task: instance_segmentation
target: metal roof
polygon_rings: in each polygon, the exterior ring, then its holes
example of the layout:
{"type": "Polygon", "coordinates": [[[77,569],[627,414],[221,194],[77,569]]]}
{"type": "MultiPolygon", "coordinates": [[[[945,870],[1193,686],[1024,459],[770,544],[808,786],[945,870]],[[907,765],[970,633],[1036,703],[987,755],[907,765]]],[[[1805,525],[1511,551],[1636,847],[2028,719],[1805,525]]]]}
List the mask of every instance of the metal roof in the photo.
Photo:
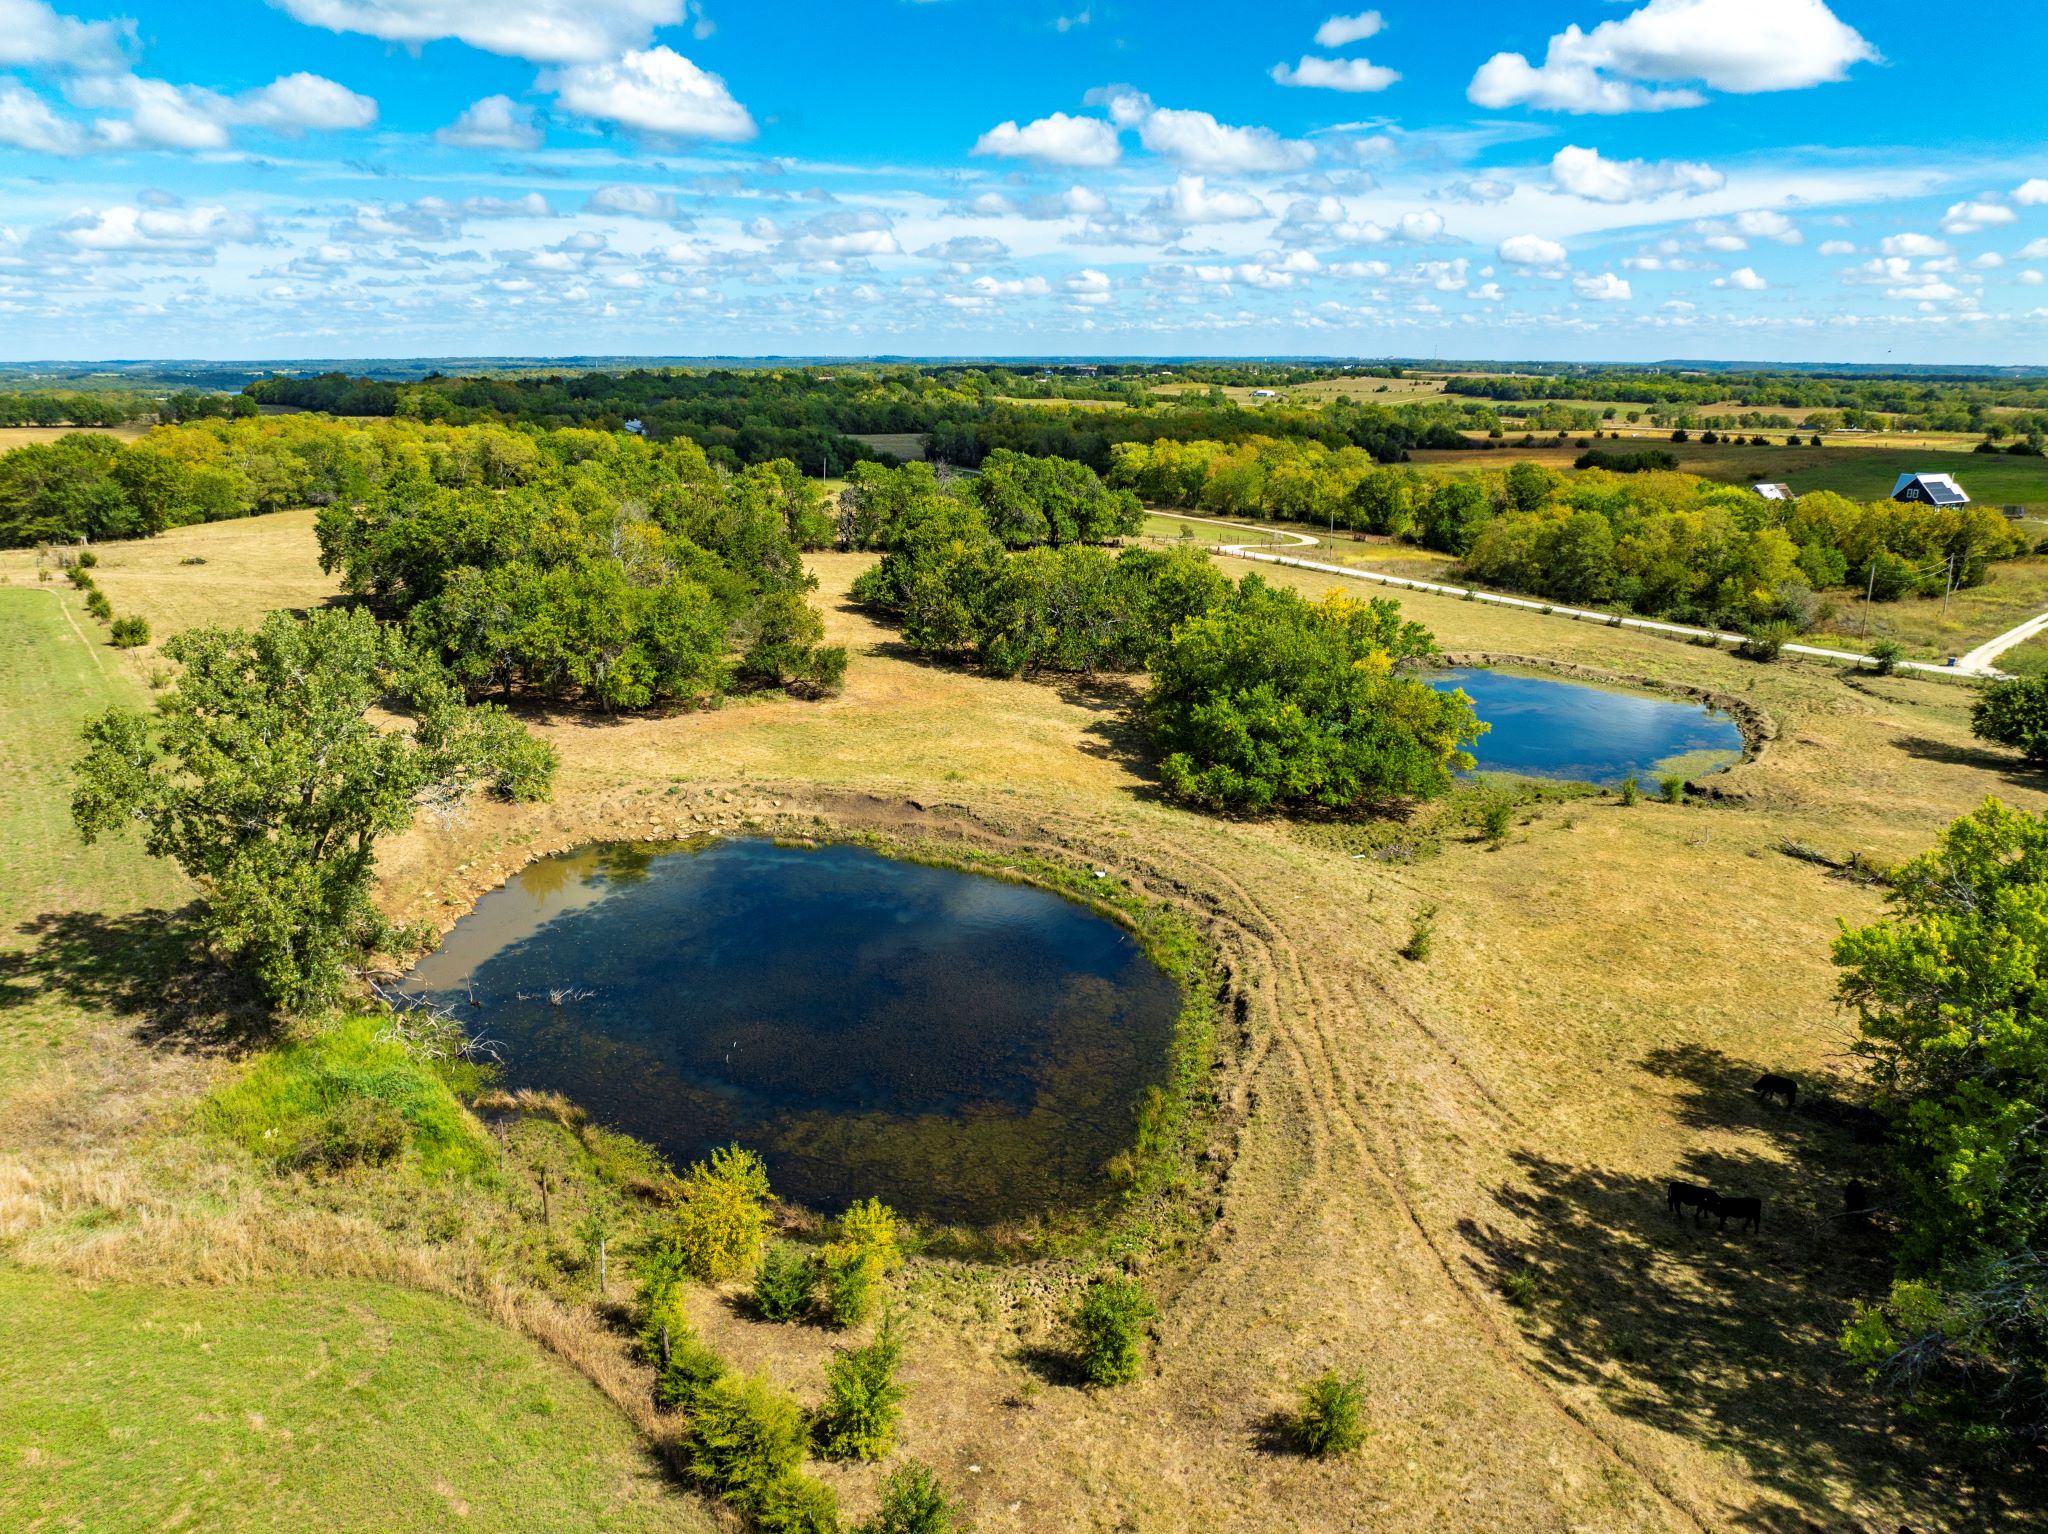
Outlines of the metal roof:
{"type": "Polygon", "coordinates": [[[1793,501],[1798,499],[1788,484],[1766,482],[1753,485],[1752,490],[1763,499],[1774,501],[1793,501]]]}
{"type": "Polygon", "coordinates": [[[1892,499],[1898,499],[1907,488],[1917,483],[1930,503],[1939,506],[1969,504],[1971,499],[1951,475],[1944,473],[1902,473],[1892,492],[1892,499]]]}

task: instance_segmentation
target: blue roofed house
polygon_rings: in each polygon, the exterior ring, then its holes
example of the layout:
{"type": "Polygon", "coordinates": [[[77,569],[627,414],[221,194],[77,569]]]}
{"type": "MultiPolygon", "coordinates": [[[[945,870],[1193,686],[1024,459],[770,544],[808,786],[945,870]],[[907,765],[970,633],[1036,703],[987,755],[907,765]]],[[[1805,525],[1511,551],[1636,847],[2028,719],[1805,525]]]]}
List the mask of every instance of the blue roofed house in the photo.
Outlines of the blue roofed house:
{"type": "Polygon", "coordinates": [[[1895,501],[1920,503],[1943,507],[1970,504],[1970,498],[1952,476],[1944,473],[1901,473],[1890,498],[1895,501]]]}

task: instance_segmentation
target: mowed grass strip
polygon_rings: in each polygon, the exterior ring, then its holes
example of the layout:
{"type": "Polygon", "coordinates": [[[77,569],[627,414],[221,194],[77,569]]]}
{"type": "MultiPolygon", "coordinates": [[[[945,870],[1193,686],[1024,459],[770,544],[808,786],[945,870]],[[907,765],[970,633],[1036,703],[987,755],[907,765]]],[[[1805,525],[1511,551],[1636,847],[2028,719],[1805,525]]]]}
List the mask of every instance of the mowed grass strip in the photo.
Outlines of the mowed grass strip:
{"type": "Polygon", "coordinates": [[[84,1288],[63,1277],[0,1270],[0,1526],[10,1530],[410,1531],[427,1529],[628,1531],[709,1529],[708,1514],[666,1488],[660,1469],[596,1389],[533,1345],[436,1297],[370,1283],[300,1282],[286,1289],[84,1288]]]}

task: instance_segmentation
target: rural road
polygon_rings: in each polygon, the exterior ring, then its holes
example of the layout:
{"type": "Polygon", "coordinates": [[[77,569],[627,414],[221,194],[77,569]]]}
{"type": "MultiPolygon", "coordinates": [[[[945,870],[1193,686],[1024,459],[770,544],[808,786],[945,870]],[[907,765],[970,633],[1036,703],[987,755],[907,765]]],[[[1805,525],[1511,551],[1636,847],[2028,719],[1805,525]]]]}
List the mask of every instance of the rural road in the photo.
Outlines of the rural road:
{"type": "MultiPolygon", "coordinates": [[[[1637,618],[1616,618],[1614,614],[1570,607],[1475,589],[1364,571],[1343,565],[1273,552],[1275,537],[1289,539],[1288,548],[1316,547],[1321,541],[1310,535],[1147,508],[1150,515],[1206,526],[1228,528],[1261,535],[1262,543],[1216,544],[1215,551],[1248,560],[1315,571],[1382,585],[1456,597],[1578,621],[1587,621],[1693,640],[1711,638],[1720,644],[1740,645],[1744,635],[1637,618]]],[[[1900,660],[1895,669],[1956,679],[1973,679],[2000,675],[1988,662],[2034,632],[2048,628],[2048,614],[2043,614],[1966,655],[1955,666],[1900,660]]],[[[1785,653],[1872,666],[1875,658],[1857,652],[1791,643],[1782,646],[1785,653]]]]}

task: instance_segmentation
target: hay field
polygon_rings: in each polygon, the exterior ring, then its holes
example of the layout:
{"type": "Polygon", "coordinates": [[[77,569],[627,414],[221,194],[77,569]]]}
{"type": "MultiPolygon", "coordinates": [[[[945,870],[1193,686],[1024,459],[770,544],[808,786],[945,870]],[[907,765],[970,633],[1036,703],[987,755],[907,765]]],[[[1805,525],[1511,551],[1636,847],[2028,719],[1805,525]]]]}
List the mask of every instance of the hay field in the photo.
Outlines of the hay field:
{"type": "Polygon", "coordinates": [[[61,427],[15,426],[0,427],[0,454],[18,447],[50,442],[75,432],[111,436],[123,441],[137,440],[147,432],[148,427],[137,422],[115,427],[61,427]]]}
{"type": "MultiPolygon", "coordinates": [[[[1759,1108],[1745,1088],[1764,1067],[1824,1083],[1840,1068],[1848,1025],[1832,1006],[1826,948],[1838,918],[1869,920],[1875,895],[1776,850],[1784,838],[1894,861],[1990,793],[2041,810],[2048,783],[1971,741],[1964,688],[1796,664],[1767,667],[1641,635],[1425,596],[1403,604],[1453,651],[1510,654],[1721,690],[1768,715],[1776,736],[1694,807],[1581,800],[1531,809],[1498,852],[1453,836],[1411,864],[1358,857],[1344,827],[1194,816],[1159,797],[1121,686],[1000,681],[911,659],[844,596],[866,555],[815,558],[830,635],[855,652],[845,694],[817,705],[770,698],[675,718],[539,719],[564,758],[557,801],[530,809],[478,804],[422,825],[393,847],[382,868],[392,909],[451,922],[474,894],[532,855],[590,839],[720,827],[854,833],[1084,862],[1194,913],[1228,968],[1230,1047],[1218,1064],[1217,1189],[1196,1249],[1149,1272],[1165,1303],[1152,1366],[1136,1385],[1104,1395],[1075,1388],[1049,1358],[1072,1279],[1066,1268],[920,1260],[906,1282],[910,1395],[902,1443],[961,1488],[979,1530],[1657,1530],[2016,1527],[2041,1520],[2037,1489],[1949,1466],[1859,1390],[1832,1346],[1849,1298],[1881,1284],[1884,1253],[1823,1219],[1870,1154],[1806,1120],[1759,1108]],[[1275,1446],[1271,1424],[1298,1380],[1331,1364],[1365,1375],[1371,1439],[1347,1461],[1308,1463],[1275,1446]],[[1764,1232],[1747,1239],[1670,1221],[1661,1184],[1674,1175],[1762,1193],[1764,1232]],[[1419,965],[1397,956],[1416,914],[1437,908],[1436,951],[1419,965]]],[[[56,1189],[89,1121],[91,1154],[147,1192],[158,1225],[200,1217],[258,1254],[306,1214],[307,1191],[262,1178],[183,1126],[177,1108],[214,1068],[150,1041],[145,998],[108,983],[32,1004],[29,1045],[47,1062],[32,1093],[0,1084],[0,1133],[26,1186],[56,1189]],[[146,1102],[108,1108],[99,1094],[128,1079],[146,1102]]],[[[0,1239],[0,1267],[192,1277],[193,1255],[75,1191],[72,1212],[0,1239]]],[[[722,1352],[816,1397],[823,1344],[700,1294],[694,1316],[722,1352]]],[[[220,566],[266,571],[295,602],[321,588],[306,522],[285,516],[205,529],[244,546],[220,566]]],[[[47,899],[31,875],[12,914],[131,908],[158,898],[84,867],[47,899]]],[[[136,561],[120,606],[198,616],[207,600],[178,566],[136,561]]],[[[18,693],[90,665],[70,631],[44,623],[5,684],[18,693]]],[[[63,957],[13,920],[11,986],[63,957]]],[[[324,1220],[378,1209],[369,1186],[319,1192],[324,1220]]],[[[511,1376],[478,1364],[463,1388],[507,1412],[511,1376]]],[[[833,1471],[855,1515],[870,1505],[872,1478],[833,1471]]],[[[408,1257],[426,1283],[454,1254],[429,1243],[408,1257]]],[[[60,775],[23,791],[50,825],[60,775]]],[[[224,583],[221,616],[246,614],[252,592],[224,583]]],[[[662,1503],[682,1520],[703,1505],[674,1489],[662,1503]]],[[[573,1355],[587,1374],[607,1367],[589,1338],[573,1355]]],[[[1268,572],[1314,592],[1341,578],[1268,572]]],[[[45,1324],[88,1328],[83,1309],[45,1324]]]]}

